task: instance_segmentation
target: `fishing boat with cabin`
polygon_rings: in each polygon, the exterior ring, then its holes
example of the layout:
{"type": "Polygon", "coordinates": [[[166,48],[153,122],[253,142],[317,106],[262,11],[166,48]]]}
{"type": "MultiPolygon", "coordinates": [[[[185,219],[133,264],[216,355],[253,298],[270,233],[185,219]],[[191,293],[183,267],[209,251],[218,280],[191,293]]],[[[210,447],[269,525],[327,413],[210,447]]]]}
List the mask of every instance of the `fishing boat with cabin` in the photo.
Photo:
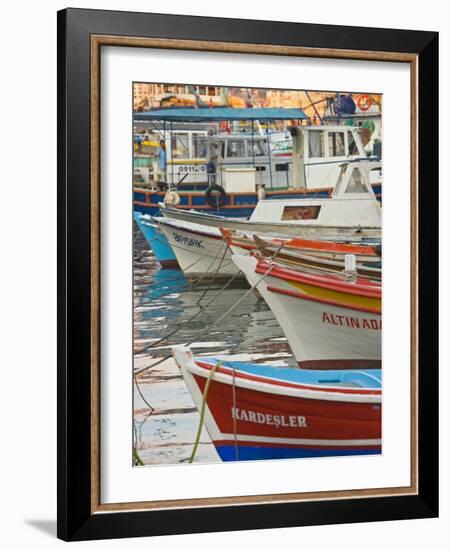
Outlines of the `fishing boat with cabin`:
{"type": "MultiPolygon", "coordinates": [[[[339,165],[343,161],[367,157],[359,130],[355,127],[303,125],[309,119],[301,109],[284,108],[217,108],[159,109],[135,114],[135,119],[150,124],[164,124],[157,132],[166,144],[167,161],[164,167],[163,179],[166,189],[148,189],[142,188],[151,184],[151,168],[141,166],[145,158],[136,159],[139,163],[138,169],[143,186],[136,183],[134,191],[134,210],[145,214],[154,215],[158,213],[158,204],[164,200],[166,190],[178,191],[180,200],[178,209],[193,209],[234,217],[249,217],[258,200],[258,187],[264,187],[267,198],[281,194],[287,196],[329,196],[335,183],[339,165]],[[289,153],[279,147],[278,141],[271,145],[272,134],[269,130],[269,124],[274,121],[282,121],[292,123],[289,153]],[[213,133],[210,129],[215,123],[230,123],[245,122],[251,126],[247,132],[231,133],[213,133]],[[208,169],[209,152],[213,146],[216,151],[213,171],[208,169]],[[302,164],[303,176],[300,180],[295,173],[298,162],[302,164]],[[210,193],[210,185],[214,184],[214,194],[210,193]],[[266,131],[261,130],[261,123],[265,123],[266,131]],[[193,124],[197,125],[195,130],[190,129],[193,124]],[[255,131],[255,124],[259,127],[260,131],[255,131]],[[188,128],[183,131],[183,123],[188,128]]],[[[373,182],[374,190],[378,196],[381,192],[381,181],[376,177],[373,182]]]]}
{"type": "Polygon", "coordinates": [[[217,276],[226,276],[237,272],[232,262],[230,250],[221,244],[222,235],[219,228],[239,230],[245,234],[251,233],[277,235],[307,239],[359,241],[365,238],[381,238],[381,208],[371,188],[369,175],[371,170],[378,170],[379,164],[367,160],[342,164],[338,182],[331,198],[260,200],[257,205],[249,221],[208,215],[192,211],[182,211],[175,208],[160,207],[164,217],[156,219],[160,228],[172,249],[182,270],[188,275],[197,275],[201,273],[213,273],[217,276]]]}
{"type": "Polygon", "coordinates": [[[323,372],[219,360],[211,358],[195,358],[189,348],[179,345],[172,352],[200,415],[199,434],[204,424],[222,461],[235,461],[372,454],[381,453],[381,399],[382,395],[381,370],[372,370],[323,372]]]}
{"type": "Polygon", "coordinates": [[[249,219],[228,218],[191,210],[182,210],[160,203],[160,210],[164,217],[170,220],[184,221],[211,227],[237,230],[247,232],[307,238],[328,238],[331,234],[334,238],[381,237],[381,207],[374,194],[370,181],[372,172],[382,170],[380,161],[358,160],[350,162],[341,163],[338,179],[332,194],[329,198],[292,199],[283,197],[267,200],[260,200],[249,219]]]}

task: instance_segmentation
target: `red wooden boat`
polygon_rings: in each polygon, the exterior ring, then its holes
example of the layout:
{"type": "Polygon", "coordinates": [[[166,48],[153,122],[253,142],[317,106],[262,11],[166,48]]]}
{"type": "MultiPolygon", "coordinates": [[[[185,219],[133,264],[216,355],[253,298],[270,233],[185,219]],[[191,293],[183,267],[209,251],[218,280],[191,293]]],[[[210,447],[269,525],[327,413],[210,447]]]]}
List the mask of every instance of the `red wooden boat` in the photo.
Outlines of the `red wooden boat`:
{"type": "Polygon", "coordinates": [[[225,461],[372,454],[381,453],[381,370],[356,371],[308,371],[300,369],[218,361],[210,358],[195,358],[189,348],[181,346],[174,349],[174,356],[210,436],[221,459],[225,461]]]}

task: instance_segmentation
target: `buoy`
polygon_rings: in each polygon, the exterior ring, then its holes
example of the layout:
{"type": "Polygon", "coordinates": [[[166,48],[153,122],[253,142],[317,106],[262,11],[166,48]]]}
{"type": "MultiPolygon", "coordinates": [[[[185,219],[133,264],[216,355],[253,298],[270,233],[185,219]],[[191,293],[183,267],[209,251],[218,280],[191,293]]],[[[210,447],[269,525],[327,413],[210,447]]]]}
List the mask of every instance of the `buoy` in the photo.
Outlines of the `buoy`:
{"type": "Polygon", "coordinates": [[[258,184],[257,188],[257,192],[258,200],[264,200],[266,196],[265,186],[262,184],[258,184]]]}
{"type": "Polygon", "coordinates": [[[358,108],[362,111],[367,111],[371,106],[372,102],[370,96],[367,94],[363,94],[358,97],[357,102],[358,108]]]}
{"type": "Polygon", "coordinates": [[[173,191],[168,191],[164,197],[164,201],[163,201],[165,206],[171,206],[175,207],[179,205],[181,200],[179,195],[177,192],[173,191]]]}

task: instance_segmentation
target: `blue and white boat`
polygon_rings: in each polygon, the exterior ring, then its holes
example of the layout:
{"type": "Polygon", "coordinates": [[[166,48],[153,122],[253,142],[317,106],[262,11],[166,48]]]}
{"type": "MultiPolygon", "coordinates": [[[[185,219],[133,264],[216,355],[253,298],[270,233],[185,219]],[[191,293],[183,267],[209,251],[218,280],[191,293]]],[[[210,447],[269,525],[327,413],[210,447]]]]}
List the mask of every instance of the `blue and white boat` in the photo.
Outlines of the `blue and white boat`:
{"type": "Polygon", "coordinates": [[[178,263],[175,255],[165,236],[158,228],[158,224],[153,221],[151,216],[138,212],[134,212],[134,218],[145,239],[153,251],[155,257],[162,267],[167,268],[179,268],[178,263]]]}

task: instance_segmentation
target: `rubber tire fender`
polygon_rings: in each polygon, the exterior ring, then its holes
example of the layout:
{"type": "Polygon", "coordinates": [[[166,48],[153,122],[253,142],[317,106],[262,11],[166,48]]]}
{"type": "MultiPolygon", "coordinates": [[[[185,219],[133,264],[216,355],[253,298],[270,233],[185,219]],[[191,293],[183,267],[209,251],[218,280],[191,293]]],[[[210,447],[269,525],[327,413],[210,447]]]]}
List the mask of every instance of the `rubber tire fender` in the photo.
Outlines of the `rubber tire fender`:
{"type": "Polygon", "coordinates": [[[211,184],[213,185],[209,185],[205,192],[205,199],[208,205],[214,208],[219,207],[224,207],[226,200],[226,193],[224,189],[220,186],[216,184],[211,184]],[[214,193],[219,193],[219,197],[214,193]]]}

